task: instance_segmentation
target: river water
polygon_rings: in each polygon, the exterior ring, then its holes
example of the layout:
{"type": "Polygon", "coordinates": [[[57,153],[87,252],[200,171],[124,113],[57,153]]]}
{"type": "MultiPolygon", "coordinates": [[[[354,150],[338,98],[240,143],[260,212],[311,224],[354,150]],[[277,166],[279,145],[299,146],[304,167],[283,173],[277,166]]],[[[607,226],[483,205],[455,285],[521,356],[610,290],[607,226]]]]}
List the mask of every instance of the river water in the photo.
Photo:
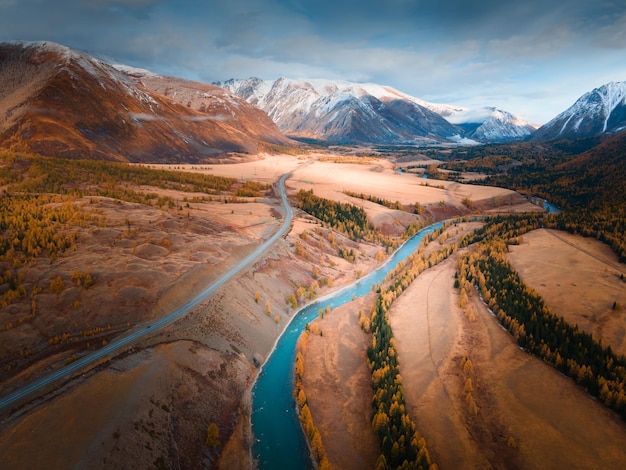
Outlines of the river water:
{"type": "Polygon", "coordinates": [[[296,343],[306,324],[317,318],[319,310],[328,307],[335,308],[370,292],[372,285],[382,282],[386,275],[418,248],[424,236],[441,227],[444,223],[437,223],[420,231],[397,250],[384,265],[356,282],[320,299],[296,312],[292,320],[278,340],[273,350],[261,370],[252,390],[252,410],[251,421],[254,437],[253,454],[260,469],[313,469],[307,444],[300,425],[295,402],[293,398],[295,353],[296,343]]]}

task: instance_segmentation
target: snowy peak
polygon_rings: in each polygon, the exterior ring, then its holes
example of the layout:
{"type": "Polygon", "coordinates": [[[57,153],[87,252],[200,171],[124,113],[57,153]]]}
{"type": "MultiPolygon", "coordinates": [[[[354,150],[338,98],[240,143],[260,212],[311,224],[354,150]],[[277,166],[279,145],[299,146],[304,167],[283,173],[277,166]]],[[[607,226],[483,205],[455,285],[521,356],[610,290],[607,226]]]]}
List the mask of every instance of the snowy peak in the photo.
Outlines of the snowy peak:
{"type": "Polygon", "coordinates": [[[536,128],[523,120],[503,111],[492,108],[473,110],[447,104],[430,103],[387,86],[371,83],[355,83],[346,81],[317,79],[297,80],[283,77],[271,82],[253,78],[216,83],[264,110],[285,134],[300,138],[308,138],[330,142],[353,143],[375,143],[382,144],[397,143],[422,144],[458,141],[463,137],[485,142],[521,140],[529,136],[536,128]]]}
{"type": "Polygon", "coordinates": [[[560,138],[581,138],[613,133],[626,129],[626,82],[610,82],[582,95],[572,106],[539,129],[534,136],[534,140],[550,140],[560,138]]]}
{"type": "Polygon", "coordinates": [[[446,117],[449,121],[462,127],[466,130],[466,137],[472,138],[480,141],[495,142],[500,142],[522,140],[530,136],[537,128],[521,118],[510,113],[493,107],[484,107],[475,109],[462,109],[446,117]]]}
{"type": "Polygon", "coordinates": [[[336,80],[297,80],[282,77],[274,81],[265,81],[255,78],[244,80],[231,80],[218,84],[264,110],[285,134],[299,138],[312,139],[335,143],[418,143],[423,144],[447,141],[459,132],[457,128],[449,123],[438,114],[423,106],[416,100],[391,88],[373,84],[361,84],[336,80]]]}

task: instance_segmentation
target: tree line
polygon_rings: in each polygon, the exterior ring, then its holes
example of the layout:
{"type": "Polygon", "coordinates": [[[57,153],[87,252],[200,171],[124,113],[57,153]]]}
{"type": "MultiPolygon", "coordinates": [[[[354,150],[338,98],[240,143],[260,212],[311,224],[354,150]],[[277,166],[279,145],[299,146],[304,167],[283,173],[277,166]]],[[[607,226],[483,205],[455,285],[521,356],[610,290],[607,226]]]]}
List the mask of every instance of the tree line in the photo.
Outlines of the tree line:
{"type": "Polygon", "coordinates": [[[349,196],[368,201],[373,202],[377,204],[382,205],[390,209],[397,210],[404,210],[404,206],[398,201],[393,202],[384,198],[378,197],[379,196],[368,195],[351,191],[344,191],[344,195],[345,194],[349,196]]]}
{"type": "Polygon", "coordinates": [[[560,214],[551,217],[546,221],[552,227],[587,236],[592,236],[609,245],[618,255],[621,262],[626,262],[626,192],[623,187],[626,176],[626,161],[623,148],[626,143],[626,134],[622,134],[590,149],[589,145],[598,144],[597,139],[589,139],[572,142],[554,143],[550,146],[557,149],[557,157],[545,151],[531,158],[521,158],[522,164],[513,168],[505,175],[491,176],[484,183],[515,189],[525,194],[539,196],[548,200],[562,209],[560,214]],[[587,151],[574,157],[570,153],[587,151]]]}
{"type": "MultiPolygon", "coordinates": [[[[344,234],[353,241],[365,241],[380,244],[391,250],[398,246],[399,242],[391,237],[384,235],[369,220],[366,213],[363,209],[352,204],[329,200],[315,195],[313,191],[300,190],[297,194],[296,207],[318,219],[325,225],[344,234]]],[[[419,224],[413,223],[406,231],[414,233],[419,229],[419,224]]]]}
{"type": "Polygon", "coordinates": [[[564,318],[553,313],[540,296],[523,282],[506,258],[508,244],[515,243],[515,238],[534,228],[531,216],[521,217],[494,218],[486,224],[483,231],[475,237],[481,242],[469,253],[460,258],[457,273],[457,283],[462,296],[470,291],[472,285],[476,286],[483,300],[523,349],[542,359],[573,379],[589,393],[614,410],[626,421],[626,358],[613,352],[610,346],[604,346],[590,334],[566,322],[564,318]]]}
{"type": "Polygon", "coordinates": [[[304,369],[304,353],[308,332],[308,328],[299,338],[296,348],[296,358],[294,372],[294,382],[295,382],[293,395],[298,406],[300,422],[308,442],[314,460],[319,470],[330,470],[332,468],[322,441],[321,435],[314,422],[308,403],[303,383],[304,369]]]}
{"type": "Polygon", "coordinates": [[[306,191],[301,189],[297,194],[297,207],[302,210],[319,219],[322,223],[331,227],[336,230],[345,234],[354,241],[365,240],[371,241],[376,235],[377,231],[373,224],[369,221],[365,212],[363,209],[348,203],[343,203],[326,199],[315,195],[313,190],[306,191]]]}
{"type": "Polygon", "coordinates": [[[407,413],[401,376],[393,333],[387,317],[388,306],[382,293],[377,300],[370,324],[372,339],[367,354],[371,372],[371,383],[374,393],[372,404],[374,411],[372,426],[378,437],[381,449],[381,454],[376,464],[376,469],[398,468],[402,469],[437,468],[433,464],[424,439],[417,430],[415,423],[407,413]]]}
{"type": "Polygon", "coordinates": [[[437,465],[432,461],[425,440],[417,430],[415,423],[407,413],[399,361],[393,332],[388,317],[388,313],[394,301],[412,282],[420,273],[442,261],[457,251],[459,245],[451,245],[426,255],[424,249],[427,244],[441,235],[450,224],[447,224],[424,238],[419,250],[397,266],[386,278],[386,288],[379,287],[377,300],[370,317],[360,316],[360,324],[363,329],[371,333],[371,342],[367,352],[368,362],[371,372],[371,383],[374,394],[372,402],[373,411],[372,426],[379,439],[381,454],[377,462],[376,469],[436,469],[437,465]]]}

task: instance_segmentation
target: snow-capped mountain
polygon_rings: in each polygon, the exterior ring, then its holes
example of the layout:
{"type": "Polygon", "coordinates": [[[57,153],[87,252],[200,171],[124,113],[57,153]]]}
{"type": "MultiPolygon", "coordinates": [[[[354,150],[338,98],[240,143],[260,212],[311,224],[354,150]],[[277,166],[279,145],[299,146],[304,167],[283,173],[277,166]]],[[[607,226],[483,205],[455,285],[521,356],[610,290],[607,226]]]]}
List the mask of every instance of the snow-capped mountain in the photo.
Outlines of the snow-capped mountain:
{"type": "Polygon", "coordinates": [[[462,108],[455,112],[446,116],[446,119],[452,123],[461,126],[466,132],[465,136],[482,142],[501,142],[525,140],[538,128],[523,119],[508,112],[492,107],[482,107],[484,108],[472,109],[462,108]]]}
{"type": "Polygon", "coordinates": [[[626,82],[610,82],[583,95],[569,108],[536,131],[533,140],[551,140],[561,138],[577,138],[588,137],[619,132],[626,129],[626,82]]]}
{"type": "Polygon", "coordinates": [[[0,44],[0,146],[8,149],[75,158],[92,158],[144,162],[201,161],[222,156],[227,152],[256,153],[260,141],[287,145],[291,144],[264,112],[223,89],[210,85],[163,77],[140,70],[113,66],[69,48],[51,42],[12,42],[0,44]]]}
{"type": "Polygon", "coordinates": [[[334,143],[418,143],[423,144],[447,141],[459,134],[459,129],[417,100],[388,87],[372,84],[358,84],[349,82],[329,80],[296,80],[283,78],[273,81],[265,81],[255,78],[244,80],[231,80],[215,84],[229,90],[265,111],[285,134],[293,137],[314,139],[334,143]]]}
{"type": "Polygon", "coordinates": [[[282,78],[275,81],[266,81],[256,78],[241,80],[231,80],[215,84],[229,90],[265,111],[285,134],[299,138],[309,138],[331,142],[350,143],[425,143],[457,141],[462,138],[468,138],[483,142],[521,140],[529,136],[536,128],[527,122],[508,113],[492,108],[472,110],[452,105],[431,103],[401,92],[390,87],[368,83],[363,84],[334,80],[297,80],[282,78]]]}

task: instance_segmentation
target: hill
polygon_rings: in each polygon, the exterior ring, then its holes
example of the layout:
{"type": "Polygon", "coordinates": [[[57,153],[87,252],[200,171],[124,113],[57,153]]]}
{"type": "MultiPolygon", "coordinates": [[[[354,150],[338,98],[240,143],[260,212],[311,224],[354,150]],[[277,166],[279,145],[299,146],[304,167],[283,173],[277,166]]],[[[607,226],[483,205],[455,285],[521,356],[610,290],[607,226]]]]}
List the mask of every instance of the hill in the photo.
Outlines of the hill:
{"type": "Polygon", "coordinates": [[[626,82],[610,82],[583,95],[569,108],[537,130],[532,139],[536,141],[542,141],[558,139],[591,137],[600,135],[618,133],[626,128],[626,82]]]}
{"type": "Polygon", "coordinates": [[[513,188],[531,195],[538,195],[560,206],[564,211],[553,220],[554,227],[587,236],[593,236],[610,245],[619,256],[621,262],[626,262],[626,183],[626,155],[624,151],[626,147],[626,131],[607,138],[601,143],[578,155],[565,160],[555,161],[545,157],[533,159],[531,163],[518,166],[508,174],[489,178],[488,182],[495,185],[513,188]]]}
{"type": "Polygon", "coordinates": [[[241,99],[217,87],[198,83],[121,70],[80,52],[49,42],[21,43],[0,43],[0,144],[4,149],[71,158],[85,158],[137,162],[200,162],[224,157],[228,152],[256,153],[260,142],[293,146],[265,114],[241,99]],[[173,99],[175,95],[188,97],[186,103],[173,99]]]}

